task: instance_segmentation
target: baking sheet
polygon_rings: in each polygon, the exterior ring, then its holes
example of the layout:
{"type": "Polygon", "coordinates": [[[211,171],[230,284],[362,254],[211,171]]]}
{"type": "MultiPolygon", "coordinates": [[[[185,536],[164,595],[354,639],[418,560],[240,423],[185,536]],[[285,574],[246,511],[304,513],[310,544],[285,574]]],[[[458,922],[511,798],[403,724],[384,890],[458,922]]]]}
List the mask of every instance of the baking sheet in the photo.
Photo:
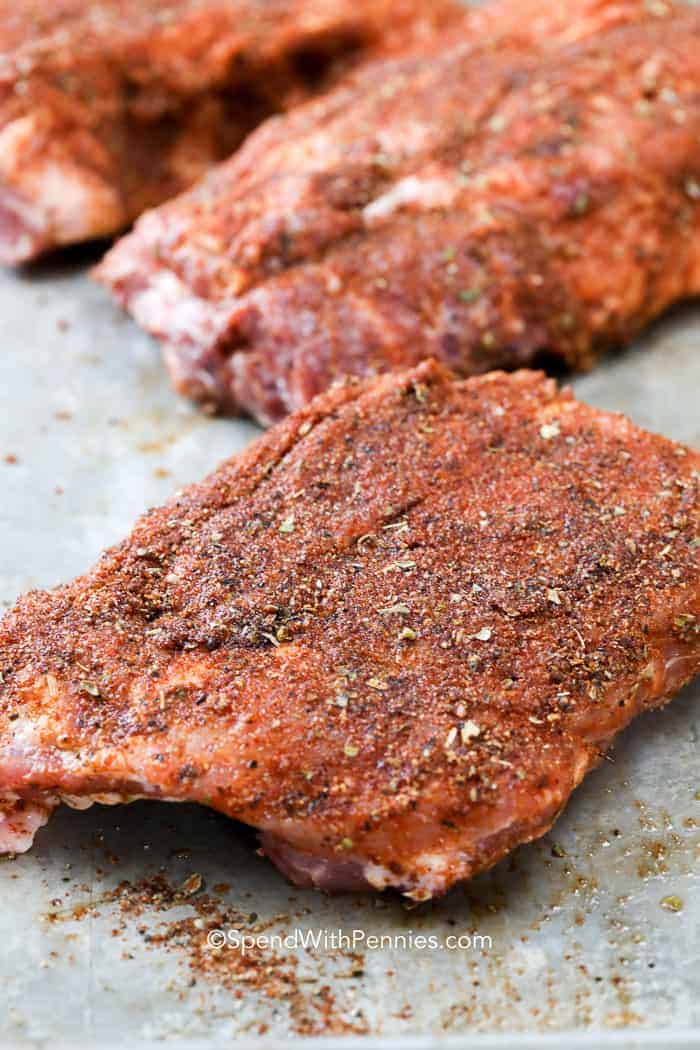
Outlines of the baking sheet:
{"type": "MultiPolygon", "coordinates": [[[[698,761],[700,687],[688,688],[666,711],[645,716],[625,735],[609,761],[588,778],[551,834],[442,900],[409,910],[400,900],[355,896],[335,899],[293,890],[257,852],[249,833],[198,807],[152,804],[58,812],[28,855],[0,864],[0,1036],[8,1045],[148,1045],[166,1039],[187,1047],[320,1037],[317,1046],[364,1036],[373,1046],[512,1045],[517,1032],[528,1047],[567,1030],[567,1045],[697,1045],[700,1040],[700,765],[698,761]],[[228,907],[227,928],[299,936],[295,931],[392,936],[388,948],[271,950],[263,945],[249,964],[234,947],[209,957],[201,935],[228,907]],[[451,950],[443,943],[449,934],[486,937],[480,946],[451,950]],[[438,937],[442,948],[419,947],[418,935],[438,937]]],[[[202,418],[170,392],[155,346],[86,277],[90,254],[78,251],[22,274],[0,273],[0,483],[0,601],[6,606],[28,588],[54,585],[86,569],[106,546],[126,534],[137,514],[245,446],[258,430],[247,422],[202,418]]],[[[688,307],[664,320],[633,348],[573,384],[580,397],[678,439],[700,446],[700,308],[688,307]]]]}

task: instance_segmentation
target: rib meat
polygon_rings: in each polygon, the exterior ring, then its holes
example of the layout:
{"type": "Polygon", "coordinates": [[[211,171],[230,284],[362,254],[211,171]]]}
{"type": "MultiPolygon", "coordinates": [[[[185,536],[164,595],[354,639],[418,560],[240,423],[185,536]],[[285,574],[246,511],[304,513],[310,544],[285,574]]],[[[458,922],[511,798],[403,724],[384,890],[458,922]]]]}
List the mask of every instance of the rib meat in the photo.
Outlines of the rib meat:
{"type": "Polygon", "coordinates": [[[262,119],[314,94],[360,58],[416,41],[464,15],[452,0],[308,0],[54,0],[0,0],[0,260],[16,264],[55,246],[118,232],[144,210],[183,190],[212,165],[230,154],[262,119]]]}
{"type": "Polygon", "coordinates": [[[492,32],[451,34],[428,54],[374,63],[333,92],[259,128],[237,155],[183,196],[146,215],[107,256],[97,275],[139,322],[161,340],[176,389],[214,410],[249,412],[266,424],[302,404],[343,374],[370,375],[435,356],[463,375],[526,365],[545,353],[585,370],[606,347],[623,343],[672,302],[700,291],[700,12],[655,5],[580,2],[540,21],[506,7],[491,13],[492,32]]]}
{"type": "Polygon", "coordinates": [[[442,892],[550,828],[572,791],[635,714],[666,701],[700,667],[699,454],[581,404],[536,372],[500,373],[459,381],[429,361],[412,370],[336,387],[260,438],[245,454],[142,518],[129,539],[105,554],[94,570],[66,587],[25,596],[0,625],[0,793],[5,799],[0,843],[20,849],[59,799],[77,806],[140,797],[197,801],[260,829],[263,849],[295,882],[329,889],[395,887],[419,900],[442,892]]]}

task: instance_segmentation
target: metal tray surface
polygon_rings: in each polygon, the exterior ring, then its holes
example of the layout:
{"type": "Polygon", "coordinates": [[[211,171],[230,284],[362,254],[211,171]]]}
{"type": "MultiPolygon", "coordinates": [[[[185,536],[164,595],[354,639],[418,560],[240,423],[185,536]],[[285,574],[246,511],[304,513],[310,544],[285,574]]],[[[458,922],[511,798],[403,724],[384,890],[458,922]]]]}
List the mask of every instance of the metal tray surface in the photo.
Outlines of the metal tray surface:
{"type": "MultiPolygon", "coordinates": [[[[249,832],[201,808],[153,803],[60,812],[41,833],[32,853],[0,864],[0,1041],[18,1046],[149,1045],[165,1040],[182,1047],[310,1042],[317,1047],[361,1042],[384,1047],[623,1046],[700,1045],[700,763],[700,687],[687,688],[665,711],[645,716],[625,734],[608,761],[585,781],[552,833],[440,901],[410,909],[397,898],[331,897],[293,890],[257,852],[249,832]],[[202,936],[227,906],[226,927],[257,935],[356,935],[356,951],[326,943],[279,948],[257,945],[250,963],[232,946],[210,955],[202,936]],[[449,934],[484,937],[480,943],[447,948],[449,934]],[[438,938],[440,947],[420,946],[419,935],[438,938]],[[379,948],[366,942],[371,935],[392,938],[379,948]],[[113,892],[123,879],[131,885],[122,893],[113,892]]],[[[171,393],[155,347],[86,277],[91,253],[78,251],[23,273],[0,273],[0,492],[0,600],[5,607],[28,588],[51,586],[87,569],[104,548],[127,533],[137,515],[245,446],[258,430],[248,422],[204,418],[171,393]]],[[[700,446],[700,309],[687,307],[666,318],[633,347],[573,383],[579,397],[685,442],[700,446]]]]}

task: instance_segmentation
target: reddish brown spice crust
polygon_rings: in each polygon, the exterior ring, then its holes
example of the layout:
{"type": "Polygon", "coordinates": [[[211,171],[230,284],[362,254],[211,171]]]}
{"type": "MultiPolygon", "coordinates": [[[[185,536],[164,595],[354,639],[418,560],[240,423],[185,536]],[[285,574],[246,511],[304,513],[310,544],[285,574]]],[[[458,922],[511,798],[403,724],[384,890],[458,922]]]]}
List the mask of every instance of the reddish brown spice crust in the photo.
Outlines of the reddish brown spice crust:
{"type": "Polygon", "coordinates": [[[144,210],[185,189],[214,163],[228,156],[261,120],[318,92],[363,57],[424,40],[425,36],[464,17],[457,4],[446,0],[297,0],[55,0],[0,0],[0,262],[22,262],[55,246],[118,232],[144,210]]]}
{"type": "Polygon", "coordinates": [[[435,356],[463,375],[529,364],[544,351],[580,370],[589,367],[606,347],[623,344],[672,302],[700,291],[700,14],[669,5],[580,1],[565,7],[565,25],[528,19],[530,9],[496,8],[497,33],[453,34],[429,55],[376,63],[334,92],[260,128],[233,159],[178,199],[147,215],[107,256],[97,276],[162,344],[176,388],[211,409],[249,412],[265,424],[296,408],[343,374],[370,375],[435,356]]]}
{"type": "Polygon", "coordinates": [[[263,436],[245,453],[141,519],[130,538],[104,555],[92,572],[59,590],[26,595],[0,625],[0,795],[38,801],[55,796],[145,796],[198,801],[261,829],[268,852],[293,878],[324,886],[394,885],[419,898],[441,892],[549,828],[579,781],[636,713],[667,700],[700,666],[699,454],[585,406],[537,373],[494,374],[458,383],[433,362],[410,371],[334,389],[263,436]]]}

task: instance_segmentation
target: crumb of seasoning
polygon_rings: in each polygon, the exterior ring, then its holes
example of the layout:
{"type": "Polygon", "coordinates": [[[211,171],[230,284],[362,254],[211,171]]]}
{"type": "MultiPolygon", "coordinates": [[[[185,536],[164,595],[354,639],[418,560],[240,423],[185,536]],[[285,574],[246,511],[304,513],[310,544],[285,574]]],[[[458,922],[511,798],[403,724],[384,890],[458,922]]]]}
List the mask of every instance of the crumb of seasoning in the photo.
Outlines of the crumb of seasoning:
{"type": "Polygon", "coordinates": [[[545,440],[550,440],[560,435],[560,429],[559,424],[556,420],[552,422],[543,424],[540,428],[540,436],[545,440]]]}
{"type": "Polygon", "coordinates": [[[5,463],[9,465],[14,465],[19,463],[19,459],[17,455],[13,453],[7,453],[3,458],[5,463]]]}
{"type": "Polygon", "coordinates": [[[180,891],[184,896],[189,897],[199,892],[203,888],[204,880],[200,873],[192,873],[183,883],[180,888],[180,891]]]}
{"type": "Polygon", "coordinates": [[[572,211],[574,215],[579,216],[585,214],[588,210],[590,202],[588,195],[582,191],[575,196],[572,206],[572,211]]]}
{"type": "Polygon", "coordinates": [[[660,903],[662,908],[665,910],[677,913],[683,910],[683,901],[678,895],[670,895],[663,898],[660,903]]]}
{"type": "Polygon", "coordinates": [[[468,719],[461,728],[461,738],[463,743],[468,744],[471,740],[480,736],[482,731],[480,726],[476,723],[468,719]]]}
{"type": "Polygon", "coordinates": [[[547,597],[548,601],[552,603],[557,605],[561,605],[561,599],[557,590],[553,588],[547,588],[547,597]]]}
{"type": "Polygon", "coordinates": [[[279,532],[285,534],[289,534],[294,532],[295,528],[295,516],[292,514],[285,518],[282,522],[279,527],[279,532]]]}
{"type": "Polygon", "coordinates": [[[476,640],[485,642],[490,640],[492,636],[492,632],[490,628],[484,627],[477,632],[473,637],[476,640]]]}
{"type": "Polygon", "coordinates": [[[408,627],[404,627],[401,631],[399,635],[400,640],[412,641],[417,639],[417,633],[412,628],[408,627]]]}
{"type": "Polygon", "coordinates": [[[344,754],[348,757],[356,757],[359,752],[358,746],[350,742],[347,742],[344,747],[344,754]]]}
{"type": "Polygon", "coordinates": [[[557,858],[563,858],[567,856],[566,852],[562,846],[554,842],[551,847],[551,855],[557,858]]]}

